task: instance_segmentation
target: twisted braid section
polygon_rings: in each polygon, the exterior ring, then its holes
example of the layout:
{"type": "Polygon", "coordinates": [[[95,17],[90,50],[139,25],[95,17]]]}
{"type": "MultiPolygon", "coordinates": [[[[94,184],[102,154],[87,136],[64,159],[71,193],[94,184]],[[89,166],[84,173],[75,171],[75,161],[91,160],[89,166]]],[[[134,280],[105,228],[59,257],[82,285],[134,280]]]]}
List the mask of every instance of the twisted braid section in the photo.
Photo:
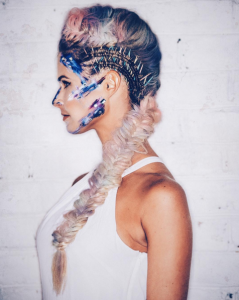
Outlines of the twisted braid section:
{"type": "Polygon", "coordinates": [[[103,146],[103,160],[94,171],[92,175],[88,180],[90,188],[81,192],[78,199],[74,202],[74,209],[64,214],[64,221],[53,233],[53,244],[57,250],[53,258],[52,266],[53,286],[57,294],[61,293],[64,289],[66,281],[67,265],[67,259],[65,250],[66,246],[74,241],[77,233],[86,223],[89,217],[94,213],[96,208],[104,203],[109,191],[114,188],[120,186],[122,179],[122,173],[132,164],[131,159],[134,152],[147,153],[143,143],[154,131],[154,123],[159,121],[158,116],[159,112],[154,98],[150,97],[146,97],[140,102],[140,106],[133,105],[133,109],[126,113],[122,121],[122,126],[115,131],[112,135],[112,139],[106,142],[103,146]],[[140,148],[144,149],[141,152],[140,148]]]}

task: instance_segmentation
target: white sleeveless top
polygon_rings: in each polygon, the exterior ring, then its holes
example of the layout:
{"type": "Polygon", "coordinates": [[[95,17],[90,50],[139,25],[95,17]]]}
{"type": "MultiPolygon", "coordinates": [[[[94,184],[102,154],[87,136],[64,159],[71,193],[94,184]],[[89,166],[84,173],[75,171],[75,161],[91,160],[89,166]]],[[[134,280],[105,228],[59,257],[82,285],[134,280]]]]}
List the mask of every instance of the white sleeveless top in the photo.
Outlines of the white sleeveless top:
{"type": "MultiPolygon", "coordinates": [[[[143,253],[134,250],[127,246],[120,238],[117,233],[115,215],[116,196],[118,187],[110,190],[104,204],[98,207],[93,215],[90,216],[85,226],[78,232],[74,241],[66,248],[67,260],[67,280],[65,289],[63,293],[57,296],[53,289],[51,268],[53,255],[56,250],[52,243],[52,233],[63,220],[63,214],[67,211],[73,208],[73,204],[83,190],[89,188],[88,180],[93,172],[93,170],[74,185],[70,187],[55,205],[48,212],[38,229],[36,238],[41,278],[43,298],[45,300],[112,300],[146,300],[147,270],[147,253],[143,253]]],[[[123,177],[146,165],[155,162],[163,162],[159,157],[153,156],[139,161],[125,170],[122,176],[123,177]]]]}

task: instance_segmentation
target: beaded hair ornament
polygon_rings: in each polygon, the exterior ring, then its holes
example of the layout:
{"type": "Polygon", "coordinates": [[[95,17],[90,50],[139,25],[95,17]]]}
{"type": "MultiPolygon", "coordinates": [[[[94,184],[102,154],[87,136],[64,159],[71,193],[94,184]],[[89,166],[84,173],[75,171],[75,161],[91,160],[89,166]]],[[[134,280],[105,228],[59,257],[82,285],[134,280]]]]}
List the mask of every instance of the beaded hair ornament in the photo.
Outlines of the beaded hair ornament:
{"type": "MultiPolygon", "coordinates": [[[[148,75],[143,75],[144,67],[142,63],[138,58],[138,56],[132,53],[131,49],[121,47],[113,46],[109,47],[105,46],[89,48],[84,48],[79,60],[81,66],[91,67],[93,74],[98,72],[102,69],[109,68],[117,71],[125,77],[127,84],[129,88],[130,97],[133,103],[139,104],[140,100],[142,100],[147,93],[146,92],[147,86],[153,77],[153,76],[150,77],[151,73],[146,74],[148,75]],[[88,61],[92,62],[89,64],[84,64],[88,61]]],[[[75,67],[75,61],[72,59],[67,62],[69,67],[70,65],[73,70],[75,67]]]]}

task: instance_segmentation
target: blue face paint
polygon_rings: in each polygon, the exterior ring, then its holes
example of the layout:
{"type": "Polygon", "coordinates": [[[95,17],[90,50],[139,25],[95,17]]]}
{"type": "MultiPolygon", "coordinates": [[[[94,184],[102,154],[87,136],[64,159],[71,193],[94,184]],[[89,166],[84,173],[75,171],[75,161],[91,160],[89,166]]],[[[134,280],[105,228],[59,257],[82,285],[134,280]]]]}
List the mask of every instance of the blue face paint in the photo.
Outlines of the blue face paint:
{"type": "Polygon", "coordinates": [[[83,71],[81,66],[78,64],[76,62],[70,54],[65,56],[61,55],[60,62],[66,67],[71,70],[81,79],[81,83],[84,84],[86,83],[86,78],[85,78],[81,75],[82,71],[83,71]]]}
{"type": "Polygon", "coordinates": [[[97,99],[96,99],[89,108],[90,109],[94,108],[93,109],[86,117],[84,117],[79,121],[80,123],[79,127],[74,131],[73,130],[72,134],[75,134],[79,132],[81,128],[89,124],[94,118],[98,117],[103,114],[104,114],[105,110],[105,104],[104,104],[106,100],[101,98],[97,99]]]}
{"type": "MultiPolygon", "coordinates": [[[[101,84],[105,78],[106,77],[101,78],[98,82],[94,81],[88,85],[86,85],[86,79],[81,75],[82,71],[82,67],[76,63],[76,62],[72,57],[71,55],[67,55],[65,56],[61,55],[60,60],[61,63],[66,67],[78,75],[78,76],[81,80],[82,86],[77,88],[76,90],[72,91],[68,98],[69,101],[82,98],[88,95],[89,93],[97,88],[99,84],[101,84]]],[[[61,88],[59,88],[52,102],[53,106],[55,102],[61,90],[61,88]]]]}
{"type": "Polygon", "coordinates": [[[52,102],[52,106],[53,105],[55,104],[55,100],[56,100],[61,90],[61,87],[60,87],[57,92],[52,102]]]}
{"type": "MultiPolygon", "coordinates": [[[[70,70],[74,72],[80,78],[82,85],[81,87],[77,87],[77,89],[70,94],[68,98],[69,102],[70,100],[79,99],[85,97],[92,91],[96,89],[105,79],[103,76],[100,80],[96,81],[95,80],[87,85],[86,84],[87,79],[85,78],[81,75],[82,71],[82,67],[76,63],[76,62],[71,55],[67,55],[65,56],[61,55],[60,62],[66,67],[70,70]]],[[[91,110],[88,115],[82,118],[79,122],[80,124],[76,130],[70,133],[74,134],[78,133],[82,127],[83,127],[90,123],[94,118],[98,117],[103,114],[104,114],[105,110],[105,99],[100,98],[95,100],[89,108],[89,110],[91,110]]],[[[55,96],[52,102],[53,106],[61,90],[61,86],[55,96]]]]}
{"type": "Polygon", "coordinates": [[[96,81],[94,81],[88,85],[84,85],[80,87],[77,87],[77,89],[73,91],[72,92],[69,96],[68,99],[70,101],[75,99],[79,99],[85,97],[91,92],[97,88],[105,79],[105,77],[102,77],[100,80],[96,81]]]}

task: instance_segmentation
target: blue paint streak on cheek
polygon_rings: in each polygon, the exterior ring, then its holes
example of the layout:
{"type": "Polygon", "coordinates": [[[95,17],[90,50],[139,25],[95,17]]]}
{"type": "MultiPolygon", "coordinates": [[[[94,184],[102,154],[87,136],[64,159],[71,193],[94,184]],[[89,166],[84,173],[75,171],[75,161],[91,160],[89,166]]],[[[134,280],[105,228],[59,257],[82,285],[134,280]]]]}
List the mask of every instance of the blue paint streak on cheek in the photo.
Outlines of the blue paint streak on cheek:
{"type": "Polygon", "coordinates": [[[84,127],[90,123],[93,119],[102,115],[105,111],[105,104],[104,104],[106,100],[101,98],[97,99],[96,99],[89,108],[90,109],[92,109],[94,107],[95,109],[89,113],[86,117],[84,117],[80,120],[80,124],[78,128],[71,134],[75,134],[79,132],[82,127],[84,127]]]}
{"type": "Polygon", "coordinates": [[[74,97],[76,99],[80,99],[87,96],[88,95],[99,86],[98,85],[96,82],[95,82],[91,83],[92,84],[85,86],[87,85],[82,86],[77,92],[74,97]]]}
{"type": "Polygon", "coordinates": [[[52,102],[52,105],[54,105],[54,103],[58,96],[61,90],[61,87],[60,87],[57,92],[52,102]]]}
{"type": "Polygon", "coordinates": [[[84,85],[81,87],[77,87],[77,89],[72,91],[68,99],[70,101],[74,99],[78,100],[89,95],[90,93],[91,92],[98,88],[102,82],[103,82],[105,78],[101,78],[97,83],[95,80],[91,83],[88,85],[84,85]]]}

